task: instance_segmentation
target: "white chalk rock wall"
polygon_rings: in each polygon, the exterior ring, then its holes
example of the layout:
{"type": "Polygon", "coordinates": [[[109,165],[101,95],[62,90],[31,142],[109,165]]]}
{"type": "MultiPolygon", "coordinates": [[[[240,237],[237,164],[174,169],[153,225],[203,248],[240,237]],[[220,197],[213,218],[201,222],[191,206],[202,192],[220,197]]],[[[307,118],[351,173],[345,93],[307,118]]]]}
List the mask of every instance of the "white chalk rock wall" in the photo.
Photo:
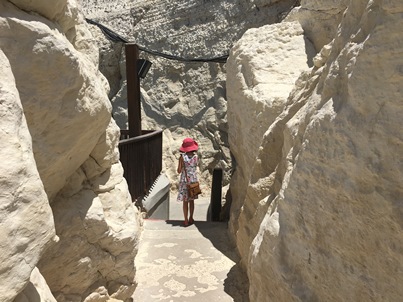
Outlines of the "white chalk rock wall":
{"type": "Polygon", "coordinates": [[[292,10],[285,19],[285,21],[297,21],[300,23],[304,30],[305,35],[315,47],[316,51],[319,52],[321,48],[332,40],[336,34],[338,26],[339,25],[344,12],[350,0],[301,0],[301,5],[292,10]]]}
{"type": "MultiPolygon", "coordinates": [[[[315,53],[314,46],[303,36],[303,30],[298,22],[286,22],[269,26],[248,30],[232,49],[228,65],[227,83],[228,107],[229,139],[231,150],[236,160],[236,169],[231,181],[232,204],[231,209],[231,227],[233,232],[237,232],[238,245],[242,255],[247,256],[252,237],[249,235],[257,232],[264,212],[255,210],[264,192],[256,192],[250,197],[251,191],[246,189],[250,181],[263,136],[267,130],[267,126],[274,122],[283,111],[286,106],[288,97],[302,71],[308,71],[315,53]],[[253,215],[258,215],[261,219],[251,219],[253,215]],[[242,207],[243,215],[238,216],[242,207]]],[[[257,180],[259,190],[265,181],[257,180]]]]}
{"type": "Polygon", "coordinates": [[[15,79],[10,62],[2,50],[0,50],[0,112],[1,116],[0,123],[1,141],[0,156],[2,164],[0,166],[0,187],[1,191],[0,204],[0,235],[1,240],[0,247],[0,296],[3,301],[11,301],[24,287],[30,277],[31,273],[46,247],[55,235],[53,217],[41,179],[35,165],[35,161],[32,150],[31,137],[28,129],[15,79]]]}
{"type": "Polygon", "coordinates": [[[14,302],[33,302],[37,301],[50,302],[57,302],[50,290],[48,285],[43,277],[37,267],[32,271],[29,283],[25,287],[23,291],[14,299],[14,302]]]}
{"type": "MultiPolygon", "coordinates": [[[[84,162],[108,124],[110,119],[110,104],[105,98],[106,82],[101,80],[93,81],[98,72],[93,62],[71,43],[60,28],[43,17],[25,13],[17,9],[13,9],[10,4],[10,11],[16,15],[17,19],[8,18],[7,22],[10,29],[2,36],[10,42],[4,43],[3,48],[12,65],[27,120],[33,140],[33,145],[38,169],[50,200],[54,198],[55,194],[63,187],[68,177],[84,162]],[[84,124],[87,131],[82,131],[84,124]],[[20,43],[10,43],[14,40],[20,43]]],[[[75,43],[80,44],[80,38],[84,41],[91,38],[89,31],[82,37],[75,35],[75,43]]],[[[75,31],[84,30],[79,27],[75,31]]]]}
{"type": "MultiPolygon", "coordinates": [[[[311,71],[301,74],[280,115],[273,122],[269,119],[252,167],[237,167],[248,179],[236,176],[231,184],[231,190],[245,193],[233,209],[230,226],[250,279],[250,300],[256,301],[399,301],[403,293],[399,286],[403,281],[403,247],[402,216],[403,194],[401,157],[403,142],[403,135],[400,124],[403,112],[401,84],[403,80],[402,31],[403,4],[399,1],[371,1],[361,0],[349,2],[334,39],[314,58],[314,66],[311,71]]],[[[250,82],[259,72],[247,73],[256,64],[252,61],[245,68],[239,68],[235,79],[247,78],[250,82]]],[[[236,115],[245,110],[229,95],[228,115],[236,115]]],[[[230,149],[237,148],[241,140],[230,134],[230,149]]],[[[262,97],[249,101],[249,107],[261,108],[262,97]]],[[[267,28],[263,28],[261,33],[256,33],[256,40],[267,35],[267,28]]],[[[241,86],[242,82],[227,84],[227,87],[241,86]]],[[[235,64],[239,58],[234,57],[229,59],[235,64]]],[[[236,160],[242,164],[247,158],[236,160]]],[[[268,72],[266,77],[270,78],[274,75],[268,72]]],[[[245,45],[243,52],[250,51],[245,45]]],[[[233,125],[229,120],[230,133],[233,125]]]]}
{"type": "MultiPolygon", "coordinates": [[[[139,1],[107,1],[81,0],[85,16],[110,28],[127,39],[147,49],[184,58],[211,58],[228,54],[231,47],[247,29],[278,22],[281,14],[289,10],[295,4],[295,0],[265,1],[224,0],[216,1],[178,0],[173,1],[161,0],[139,1]]],[[[183,139],[188,136],[194,137],[200,144],[200,167],[202,183],[205,192],[209,192],[212,171],[216,166],[224,169],[224,184],[228,184],[231,175],[232,161],[228,141],[226,81],[226,68],[224,64],[212,63],[183,62],[141,52],[139,57],[149,59],[153,64],[147,76],[141,80],[142,94],[142,129],[164,129],[164,171],[171,180],[172,188],[176,188],[178,177],[176,171],[179,148],[183,139]]],[[[114,117],[121,128],[127,128],[127,114],[125,62],[118,44],[106,40],[98,28],[94,26],[92,30],[98,38],[101,50],[101,70],[111,84],[114,94],[109,95],[112,100],[114,117]],[[119,59],[122,65],[118,66],[119,59]]]]}
{"type": "Polygon", "coordinates": [[[1,260],[1,280],[0,289],[2,301],[11,301],[23,290],[18,300],[35,290],[39,296],[48,290],[42,287],[43,282],[29,281],[30,277],[37,280],[42,274],[57,301],[104,301],[110,298],[125,300],[129,298],[134,289],[134,258],[139,228],[139,216],[131,201],[118,153],[119,129],[111,117],[112,107],[108,98],[108,83],[98,70],[98,50],[75,0],[53,2],[16,0],[0,2],[0,13],[1,85],[3,146],[1,150],[3,162],[2,185],[5,198],[0,214],[4,241],[0,248],[1,260]],[[31,275],[36,265],[39,269],[37,276],[31,275]]]}
{"type": "Polygon", "coordinates": [[[97,161],[96,157],[85,162],[82,167],[71,179],[67,187],[60,192],[52,206],[54,211],[56,230],[61,239],[59,243],[51,247],[40,262],[39,267],[58,301],[83,301],[85,297],[91,297],[92,301],[101,301],[109,297],[108,292],[114,299],[124,300],[128,299],[134,291],[135,286],[133,282],[135,271],[134,262],[139,226],[137,220],[138,213],[132,205],[126,182],[121,180],[123,172],[121,164],[117,163],[102,173],[88,176],[97,161]]]}

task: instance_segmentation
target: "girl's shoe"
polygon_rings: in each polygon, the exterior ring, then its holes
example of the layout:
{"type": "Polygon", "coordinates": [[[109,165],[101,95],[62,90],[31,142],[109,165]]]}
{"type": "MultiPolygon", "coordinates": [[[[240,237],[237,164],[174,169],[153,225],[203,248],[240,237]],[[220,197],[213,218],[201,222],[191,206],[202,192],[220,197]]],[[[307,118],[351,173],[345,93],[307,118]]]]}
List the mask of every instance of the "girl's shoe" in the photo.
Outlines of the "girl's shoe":
{"type": "Polygon", "coordinates": [[[189,225],[195,224],[194,223],[194,221],[192,217],[190,220],[189,218],[189,225]]]}
{"type": "Polygon", "coordinates": [[[183,226],[184,224],[184,228],[185,227],[189,226],[189,222],[188,221],[184,221],[183,226]]]}

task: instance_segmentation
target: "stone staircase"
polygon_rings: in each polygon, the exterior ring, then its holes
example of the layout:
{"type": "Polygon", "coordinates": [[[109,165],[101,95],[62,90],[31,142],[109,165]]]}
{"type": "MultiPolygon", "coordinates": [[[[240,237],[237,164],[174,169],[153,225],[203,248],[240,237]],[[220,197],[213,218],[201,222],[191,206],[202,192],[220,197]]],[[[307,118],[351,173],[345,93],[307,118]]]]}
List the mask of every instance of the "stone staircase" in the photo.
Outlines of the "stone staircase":
{"type": "Polygon", "coordinates": [[[207,221],[210,196],[203,196],[195,202],[195,224],[188,227],[183,227],[182,203],[176,202],[176,196],[171,195],[170,216],[169,220],[157,219],[145,219],[138,252],[135,260],[137,288],[133,295],[134,302],[148,301],[187,301],[191,302],[206,301],[248,301],[247,291],[248,287],[248,281],[238,264],[239,259],[235,249],[230,240],[227,230],[227,224],[222,222],[213,222],[207,221]]]}

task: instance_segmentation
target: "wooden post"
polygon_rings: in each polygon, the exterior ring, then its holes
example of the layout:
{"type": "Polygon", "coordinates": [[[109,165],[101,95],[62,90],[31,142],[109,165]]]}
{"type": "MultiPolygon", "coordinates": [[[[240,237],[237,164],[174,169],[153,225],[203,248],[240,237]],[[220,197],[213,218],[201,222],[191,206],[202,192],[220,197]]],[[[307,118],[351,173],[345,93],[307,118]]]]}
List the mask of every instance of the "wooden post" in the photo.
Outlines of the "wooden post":
{"type": "Polygon", "coordinates": [[[141,110],[140,87],[140,80],[138,76],[137,69],[137,63],[139,56],[139,47],[135,44],[125,44],[126,64],[127,91],[128,117],[129,137],[134,137],[142,135],[141,124],[141,110]]]}

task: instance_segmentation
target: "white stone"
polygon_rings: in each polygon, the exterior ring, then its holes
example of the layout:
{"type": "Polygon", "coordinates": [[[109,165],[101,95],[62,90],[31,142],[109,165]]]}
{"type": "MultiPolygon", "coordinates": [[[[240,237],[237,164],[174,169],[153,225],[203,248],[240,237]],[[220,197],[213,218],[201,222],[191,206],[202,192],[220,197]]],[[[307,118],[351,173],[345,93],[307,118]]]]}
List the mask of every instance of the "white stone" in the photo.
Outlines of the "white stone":
{"type": "MultiPolygon", "coordinates": [[[[338,28],[332,41],[322,50],[315,67],[310,74],[304,72],[298,80],[283,110],[273,122],[268,123],[248,178],[242,179],[248,173],[239,173],[232,179],[231,188],[235,199],[244,193],[231,214],[239,215],[239,219],[232,218],[231,227],[250,279],[250,301],[398,301],[403,293],[399,286],[403,281],[402,233],[403,171],[400,161],[403,143],[401,123],[403,94],[400,87],[403,80],[402,39],[402,20],[403,4],[398,0],[381,3],[361,0],[349,2],[346,12],[338,28]]],[[[229,98],[229,110],[237,107],[229,98]]],[[[251,81],[255,75],[251,73],[245,82],[251,81]]],[[[230,133],[234,124],[229,120],[230,133]]],[[[240,145],[235,140],[231,147],[240,145]]],[[[261,105],[256,101],[255,108],[261,105]]]]}
{"type": "Polygon", "coordinates": [[[119,129],[111,117],[111,106],[108,96],[108,83],[98,70],[98,51],[87,25],[74,0],[55,2],[53,6],[41,1],[0,2],[0,59],[2,63],[0,93],[4,113],[1,121],[4,134],[0,157],[7,163],[2,170],[3,179],[1,184],[5,198],[0,214],[2,239],[0,266],[1,276],[0,295],[3,301],[11,301],[22,291],[20,299],[33,299],[27,295],[49,291],[45,281],[34,284],[31,273],[35,266],[39,267],[57,301],[83,301],[93,293],[97,296],[106,288],[108,299],[124,300],[131,296],[134,286],[134,259],[139,232],[140,215],[132,203],[119,159],[119,129]]]}
{"type": "Polygon", "coordinates": [[[346,0],[301,0],[301,6],[295,8],[285,19],[285,21],[299,21],[304,30],[304,33],[307,39],[313,43],[317,52],[319,52],[323,46],[331,42],[334,37],[335,36],[342,17],[345,10],[350,1],[346,0]]]}
{"type": "Polygon", "coordinates": [[[22,290],[29,279],[32,271],[44,250],[55,236],[53,217],[44,188],[35,165],[35,161],[32,151],[31,136],[28,129],[15,79],[11,65],[6,55],[0,49],[0,100],[0,126],[1,140],[0,157],[2,161],[0,168],[0,188],[1,192],[0,201],[0,236],[1,240],[0,247],[0,296],[3,301],[10,301],[22,290]]]}
{"type": "MultiPolygon", "coordinates": [[[[56,227],[60,238],[59,242],[48,250],[44,258],[39,265],[42,272],[55,295],[58,299],[67,299],[73,293],[84,299],[89,288],[97,284],[102,285],[117,297],[123,300],[130,297],[134,289],[134,260],[140,228],[138,211],[134,206],[128,193],[127,183],[123,178],[123,170],[120,163],[116,163],[102,173],[89,179],[85,176],[92,174],[84,171],[91,167],[90,171],[97,171],[93,166],[93,158],[89,158],[90,164],[84,163],[82,167],[83,174],[81,183],[77,182],[77,176],[71,179],[74,184],[65,187],[52,205],[54,211],[56,227]],[[58,272],[57,278],[53,278],[54,272],[58,272]],[[67,289],[64,284],[70,284],[67,289]]],[[[97,147],[104,151],[105,146],[99,143],[97,147]]],[[[103,154],[94,149],[93,154],[103,154]]]]}
{"type": "Polygon", "coordinates": [[[14,299],[14,302],[35,302],[39,301],[44,302],[57,302],[57,301],[52,294],[45,280],[37,268],[33,269],[30,279],[30,281],[26,286],[22,292],[14,299]]]}
{"type": "Polygon", "coordinates": [[[12,39],[25,42],[19,43],[4,43],[2,48],[13,67],[13,72],[17,82],[21,100],[33,140],[33,147],[38,170],[51,201],[55,195],[65,184],[67,179],[86,159],[109,123],[111,106],[106,96],[104,81],[94,79],[99,76],[95,71],[94,65],[88,60],[87,56],[76,50],[55,26],[50,24],[42,17],[24,13],[9,6],[8,10],[19,18],[5,18],[10,30],[4,31],[3,40],[12,39]],[[24,64],[19,64],[22,56],[24,57],[24,64]],[[82,125],[86,125],[87,131],[83,131],[82,125]],[[11,30],[17,26],[19,30],[11,30]]]}
{"type": "MultiPolygon", "coordinates": [[[[232,49],[228,64],[227,84],[228,106],[229,140],[231,151],[237,163],[236,170],[231,182],[231,190],[233,199],[231,210],[232,214],[230,228],[237,233],[238,240],[244,242],[238,245],[242,255],[247,255],[252,238],[249,237],[252,229],[255,234],[262,220],[249,221],[254,211],[246,216],[239,216],[240,211],[248,212],[248,208],[255,208],[257,202],[268,195],[262,191],[258,200],[249,195],[253,192],[245,189],[250,181],[254,182],[258,180],[251,177],[262,140],[264,134],[267,130],[267,125],[272,124],[284,109],[286,105],[288,97],[301,73],[310,69],[309,62],[314,55],[313,46],[304,38],[303,31],[298,22],[286,22],[280,24],[270,25],[247,31],[242,38],[232,49]],[[249,201],[241,210],[242,204],[245,199],[249,201]],[[243,225],[238,231],[237,224],[243,225]]],[[[260,188],[266,186],[270,183],[270,179],[255,185],[260,188]]]]}

